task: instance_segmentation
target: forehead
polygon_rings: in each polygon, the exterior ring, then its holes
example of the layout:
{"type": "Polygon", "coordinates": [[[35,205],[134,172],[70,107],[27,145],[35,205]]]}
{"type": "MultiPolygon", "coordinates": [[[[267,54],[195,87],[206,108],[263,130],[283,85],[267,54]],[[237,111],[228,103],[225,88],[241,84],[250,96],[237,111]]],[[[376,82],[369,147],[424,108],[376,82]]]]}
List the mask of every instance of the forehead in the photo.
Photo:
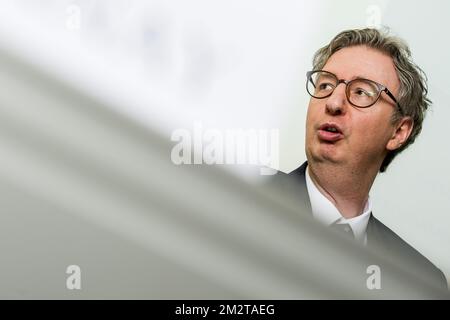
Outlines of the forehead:
{"type": "Polygon", "coordinates": [[[350,80],[359,77],[361,77],[375,81],[386,86],[390,90],[397,94],[400,85],[393,61],[391,57],[381,51],[364,46],[353,46],[344,48],[334,53],[328,60],[322,69],[333,73],[337,75],[339,79],[350,80]]]}

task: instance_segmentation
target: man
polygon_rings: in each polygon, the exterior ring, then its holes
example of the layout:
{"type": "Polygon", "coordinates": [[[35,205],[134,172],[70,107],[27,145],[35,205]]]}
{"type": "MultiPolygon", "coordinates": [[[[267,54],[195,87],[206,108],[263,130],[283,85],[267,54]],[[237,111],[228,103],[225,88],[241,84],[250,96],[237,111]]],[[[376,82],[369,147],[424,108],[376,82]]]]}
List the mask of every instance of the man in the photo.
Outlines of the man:
{"type": "Polygon", "coordinates": [[[286,175],[276,178],[283,185],[285,180],[298,182],[294,192],[305,196],[305,210],[310,212],[316,220],[333,228],[339,228],[362,245],[373,248],[402,268],[420,276],[428,283],[436,287],[447,288],[444,274],[424,257],[373,216],[369,197],[369,193],[378,172],[384,172],[396,155],[413,143],[421,130],[426,110],[430,103],[427,97],[426,75],[411,60],[410,51],[402,40],[375,29],[346,30],[339,34],[327,45],[316,52],[313,61],[313,71],[307,73],[306,91],[311,95],[307,113],[305,145],[307,160],[301,167],[286,175]]]}

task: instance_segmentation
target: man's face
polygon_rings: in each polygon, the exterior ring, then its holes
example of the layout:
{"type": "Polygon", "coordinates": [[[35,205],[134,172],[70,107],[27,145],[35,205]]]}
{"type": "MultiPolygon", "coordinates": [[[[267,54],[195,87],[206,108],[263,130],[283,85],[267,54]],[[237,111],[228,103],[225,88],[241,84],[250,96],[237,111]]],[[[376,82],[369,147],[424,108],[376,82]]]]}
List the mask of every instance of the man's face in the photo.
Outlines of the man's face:
{"type": "MultiPolygon", "coordinates": [[[[322,99],[311,98],[308,108],[306,127],[306,153],[309,161],[324,162],[347,165],[351,167],[364,169],[381,162],[388,150],[392,149],[392,139],[395,129],[391,122],[391,117],[396,108],[395,103],[383,92],[378,101],[372,106],[368,108],[356,108],[348,102],[345,92],[345,84],[339,84],[330,97],[322,99]],[[329,125],[337,127],[341,134],[335,134],[328,132],[323,128],[329,125]]],[[[372,80],[384,85],[397,97],[400,85],[392,59],[388,56],[376,50],[363,46],[355,46],[342,49],[333,54],[322,69],[333,73],[340,79],[351,80],[357,78],[363,78],[372,80]]]]}

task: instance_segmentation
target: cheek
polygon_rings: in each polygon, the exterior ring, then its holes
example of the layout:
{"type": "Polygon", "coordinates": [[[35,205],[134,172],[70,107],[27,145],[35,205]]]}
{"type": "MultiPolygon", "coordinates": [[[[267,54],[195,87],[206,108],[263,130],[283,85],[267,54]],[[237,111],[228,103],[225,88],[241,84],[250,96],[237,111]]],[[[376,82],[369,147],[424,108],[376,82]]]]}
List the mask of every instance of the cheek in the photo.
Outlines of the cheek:
{"type": "Polygon", "coordinates": [[[353,137],[358,141],[358,144],[363,145],[363,149],[364,148],[370,149],[378,147],[383,150],[386,144],[389,139],[392,132],[392,127],[389,122],[389,120],[384,119],[379,119],[375,122],[373,117],[362,117],[358,122],[357,126],[354,126],[352,132],[353,137]]]}
{"type": "Polygon", "coordinates": [[[309,104],[306,116],[306,122],[305,126],[306,128],[306,132],[309,132],[312,125],[313,118],[311,106],[309,104]]]}
{"type": "Polygon", "coordinates": [[[308,109],[307,116],[306,115],[305,135],[306,142],[308,145],[314,143],[315,131],[315,126],[318,122],[319,120],[318,115],[316,109],[313,108],[315,107],[310,105],[308,109]]]}
{"type": "Polygon", "coordinates": [[[308,106],[306,118],[306,124],[307,128],[312,127],[312,124],[315,123],[316,119],[320,116],[319,115],[320,106],[316,104],[312,103],[312,101],[311,100],[308,106]]]}

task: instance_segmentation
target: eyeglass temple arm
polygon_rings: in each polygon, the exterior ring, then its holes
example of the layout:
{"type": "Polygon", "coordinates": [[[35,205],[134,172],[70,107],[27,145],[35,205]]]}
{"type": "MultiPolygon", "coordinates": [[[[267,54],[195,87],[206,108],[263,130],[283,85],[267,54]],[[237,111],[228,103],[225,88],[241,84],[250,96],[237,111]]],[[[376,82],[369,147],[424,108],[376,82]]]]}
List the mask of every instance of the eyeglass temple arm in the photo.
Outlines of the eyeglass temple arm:
{"type": "Polygon", "coordinates": [[[386,88],[385,87],[383,91],[396,103],[396,104],[401,113],[403,114],[403,111],[400,105],[392,93],[386,88]]]}
{"type": "Polygon", "coordinates": [[[309,80],[313,86],[315,89],[316,87],[313,81],[311,76],[312,72],[307,72],[307,76],[309,80]]]}

